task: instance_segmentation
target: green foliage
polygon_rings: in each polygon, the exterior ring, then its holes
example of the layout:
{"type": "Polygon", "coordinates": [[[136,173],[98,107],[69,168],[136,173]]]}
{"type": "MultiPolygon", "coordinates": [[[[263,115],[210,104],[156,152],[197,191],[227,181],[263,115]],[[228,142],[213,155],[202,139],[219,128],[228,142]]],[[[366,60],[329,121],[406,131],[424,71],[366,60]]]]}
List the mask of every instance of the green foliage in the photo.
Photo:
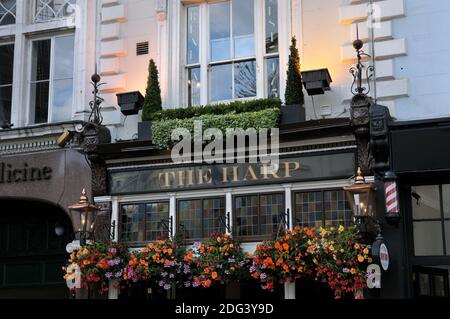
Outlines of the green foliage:
{"type": "Polygon", "coordinates": [[[164,148],[168,148],[174,145],[171,139],[172,131],[177,128],[186,128],[191,132],[191,136],[193,137],[194,127],[194,120],[201,120],[203,123],[203,130],[210,128],[216,128],[221,130],[224,135],[227,128],[241,128],[245,130],[249,128],[253,128],[257,130],[264,128],[268,128],[269,129],[278,127],[280,114],[280,109],[276,108],[271,108],[260,111],[243,113],[237,114],[233,113],[222,115],[207,114],[192,118],[186,119],[177,119],[157,121],[153,122],[152,128],[154,144],[164,148]]]}
{"type": "Polygon", "coordinates": [[[290,53],[288,66],[286,86],[285,97],[285,105],[294,105],[298,104],[303,105],[304,103],[304,97],[302,89],[302,81],[300,67],[300,61],[299,52],[296,45],[296,38],[293,36],[292,41],[290,48],[290,53]]]}
{"type": "Polygon", "coordinates": [[[158,72],[157,67],[153,59],[151,59],[149,65],[149,73],[145,98],[143,107],[142,120],[145,121],[149,121],[153,119],[153,114],[158,111],[162,110],[161,90],[160,89],[158,77],[158,72]]]}
{"type": "Polygon", "coordinates": [[[157,112],[153,114],[153,120],[157,121],[164,120],[183,119],[187,119],[204,115],[220,115],[232,113],[237,113],[235,114],[258,111],[271,108],[280,108],[281,104],[281,100],[274,98],[269,99],[261,99],[245,101],[235,101],[228,104],[224,103],[212,105],[200,106],[184,108],[168,109],[157,112]]]}

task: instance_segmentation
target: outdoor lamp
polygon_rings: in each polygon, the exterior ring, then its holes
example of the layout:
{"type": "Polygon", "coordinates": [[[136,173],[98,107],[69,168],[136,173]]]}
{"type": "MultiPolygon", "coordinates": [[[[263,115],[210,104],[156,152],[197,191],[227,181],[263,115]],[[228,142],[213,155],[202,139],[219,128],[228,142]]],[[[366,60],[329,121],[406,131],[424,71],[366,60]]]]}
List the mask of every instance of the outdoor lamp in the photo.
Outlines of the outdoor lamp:
{"type": "Polygon", "coordinates": [[[376,189],[373,183],[367,183],[360,168],[358,168],[356,179],[354,184],[350,186],[344,187],[347,199],[353,212],[353,216],[358,226],[361,233],[375,236],[379,233],[379,228],[376,217],[376,212],[375,199],[376,189]]]}
{"type": "Polygon", "coordinates": [[[91,204],[86,194],[86,190],[83,189],[79,202],[75,204],[68,207],[70,211],[78,214],[79,218],[79,224],[80,226],[76,234],[78,234],[81,246],[85,245],[87,240],[93,238],[95,223],[99,209],[97,206],[91,204]]]}

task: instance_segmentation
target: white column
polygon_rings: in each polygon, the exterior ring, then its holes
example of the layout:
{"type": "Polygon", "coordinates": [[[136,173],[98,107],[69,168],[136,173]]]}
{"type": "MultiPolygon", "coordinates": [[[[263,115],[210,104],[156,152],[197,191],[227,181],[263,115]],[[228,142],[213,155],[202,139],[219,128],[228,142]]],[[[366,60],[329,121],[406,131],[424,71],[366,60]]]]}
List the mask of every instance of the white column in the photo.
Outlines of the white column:
{"type": "Polygon", "coordinates": [[[233,211],[232,194],[230,190],[229,189],[226,193],[226,213],[228,213],[230,214],[229,223],[228,225],[228,219],[226,220],[228,228],[230,229],[230,233],[227,229],[227,234],[231,235],[233,232],[233,211]]]}
{"type": "Polygon", "coordinates": [[[296,298],[295,295],[295,282],[291,282],[293,283],[286,283],[284,284],[285,294],[285,299],[291,299],[291,300],[296,298]]]}
{"type": "Polygon", "coordinates": [[[109,282],[108,299],[118,299],[120,290],[116,288],[114,288],[114,286],[119,284],[119,281],[117,280],[110,280],[109,282]]]}
{"type": "Polygon", "coordinates": [[[292,201],[292,185],[283,185],[285,189],[285,211],[288,217],[289,226],[289,230],[293,230],[295,222],[293,218],[292,201]]]}
{"type": "Polygon", "coordinates": [[[200,102],[202,106],[208,104],[208,93],[209,73],[208,69],[209,49],[209,32],[208,34],[209,26],[209,22],[208,5],[200,5],[200,40],[201,42],[199,55],[201,68],[200,70],[201,74],[201,79],[200,102]]]}
{"type": "Polygon", "coordinates": [[[114,242],[118,242],[119,228],[119,202],[116,196],[112,200],[111,206],[112,210],[111,219],[111,223],[115,223],[115,228],[113,229],[114,233],[113,236],[113,240],[114,242]]]}
{"type": "Polygon", "coordinates": [[[291,21],[290,1],[279,1],[278,4],[279,8],[278,12],[279,30],[279,48],[280,70],[280,97],[284,102],[284,98],[286,86],[287,68],[289,56],[289,49],[291,41],[291,26],[290,19],[291,21]]]}
{"type": "MultiPolygon", "coordinates": [[[[255,33],[254,31],[256,46],[256,52],[261,53],[265,53],[265,35],[263,31],[264,29],[265,18],[264,17],[264,1],[256,1],[255,4],[255,33]]],[[[256,54],[256,61],[257,83],[257,98],[263,98],[266,96],[265,77],[265,60],[263,54],[256,54]]]]}
{"type": "Polygon", "coordinates": [[[176,198],[175,194],[169,194],[169,220],[171,217],[173,222],[172,227],[172,234],[170,234],[171,238],[175,235],[178,227],[177,227],[176,208],[176,198]]]}

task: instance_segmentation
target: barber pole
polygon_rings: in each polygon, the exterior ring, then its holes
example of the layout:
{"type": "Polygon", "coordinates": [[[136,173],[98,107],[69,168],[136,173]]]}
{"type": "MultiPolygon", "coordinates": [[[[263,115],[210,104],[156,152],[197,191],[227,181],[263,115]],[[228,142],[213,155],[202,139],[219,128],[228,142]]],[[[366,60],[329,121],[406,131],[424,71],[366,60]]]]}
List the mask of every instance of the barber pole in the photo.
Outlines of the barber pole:
{"type": "Polygon", "coordinates": [[[389,214],[393,214],[398,213],[399,209],[398,208],[398,201],[397,186],[396,181],[387,181],[389,182],[385,182],[385,194],[386,208],[386,212],[389,214]]]}

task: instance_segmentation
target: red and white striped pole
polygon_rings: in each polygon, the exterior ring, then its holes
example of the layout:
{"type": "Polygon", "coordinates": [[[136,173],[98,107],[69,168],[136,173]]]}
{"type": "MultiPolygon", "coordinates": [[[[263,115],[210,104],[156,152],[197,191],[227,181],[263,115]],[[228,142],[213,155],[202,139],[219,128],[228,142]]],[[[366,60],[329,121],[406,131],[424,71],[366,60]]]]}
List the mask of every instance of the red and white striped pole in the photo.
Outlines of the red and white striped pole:
{"type": "Polygon", "coordinates": [[[385,216],[388,222],[393,224],[397,224],[400,218],[400,214],[399,199],[396,180],[396,176],[394,172],[389,171],[385,173],[384,180],[385,197],[386,209],[386,214],[385,216]]]}

